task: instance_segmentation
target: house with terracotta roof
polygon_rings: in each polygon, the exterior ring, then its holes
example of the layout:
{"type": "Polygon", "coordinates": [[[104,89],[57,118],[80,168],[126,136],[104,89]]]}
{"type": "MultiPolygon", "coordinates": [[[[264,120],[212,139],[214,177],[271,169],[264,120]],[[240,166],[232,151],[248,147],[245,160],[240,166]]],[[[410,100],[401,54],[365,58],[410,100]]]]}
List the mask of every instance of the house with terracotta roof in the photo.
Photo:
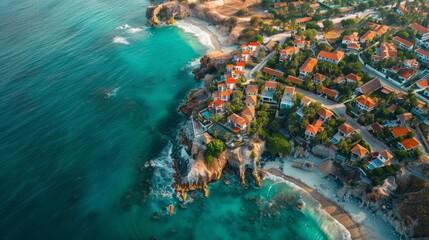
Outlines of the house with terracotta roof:
{"type": "Polygon", "coordinates": [[[303,17],[301,18],[295,19],[295,23],[299,25],[306,24],[306,23],[311,21],[312,19],[312,17],[303,17]]]}
{"type": "Polygon", "coordinates": [[[429,87],[429,78],[427,78],[422,80],[421,80],[416,83],[416,86],[421,89],[425,89],[425,88],[429,87]]]}
{"type": "Polygon", "coordinates": [[[409,151],[414,149],[420,146],[419,140],[418,142],[415,138],[408,138],[403,140],[398,143],[398,147],[399,149],[409,151]]]}
{"type": "Polygon", "coordinates": [[[416,106],[414,106],[411,110],[411,112],[415,114],[420,117],[426,117],[424,116],[427,112],[426,103],[419,99],[418,98],[416,106]]]}
{"type": "Polygon", "coordinates": [[[372,170],[376,168],[390,165],[392,158],[393,160],[393,155],[387,150],[382,150],[384,151],[372,153],[374,154],[372,155],[376,158],[373,160],[367,165],[368,169],[372,170]]]}
{"type": "Polygon", "coordinates": [[[326,76],[322,74],[318,73],[317,73],[315,74],[314,74],[313,78],[313,82],[317,84],[318,83],[320,83],[326,80],[326,76]]]}
{"type": "Polygon", "coordinates": [[[235,65],[233,64],[227,64],[226,66],[226,70],[229,72],[231,72],[235,69],[235,65]]]}
{"type": "Polygon", "coordinates": [[[214,112],[219,114],[219,113],[223,112],[223,107],[225,103],[223,100],[219,99],[214,101],[208,106],[214,111],[214,112]]]}
{"type": "Polygon", "coordinates": [[[328,109],[324,108],[322,108],[318,110],[317,113],[322,121],[325,121],[329,119],[333,116],[334,116],[334,113],[328,109]]]}
{"type": "Polygon", "coordinates": [[[281,71],[277,70],[267,67],[266,66],[263,70],[263,73],[270,75],[274,77],[281,77],[285,74],[281,71]]]}
{"type": "Polygon", "coordinates": [[[252,52],[256,52],[259,48],[260,44],[257,42],[250,42],[248,45],[248,50],[252,52]]]}
{"type": "Polygon", "coordinates": [[[376,34],[377,33],[371,30],[368,31],[363,35],[360,37],[360,42],[363,43],[368,42],[366,41],[371,41],[375,38],[376,34]]]}
{"type": "Polygon", "coordinates": [[[285,61],[291,59],[293,55],[299,52],[299,48],[295,46],[288,46],[280,52],[280,55],[279,60],[281,61],[285,61]]]}
{"type": "Polygon", "coordinates": [[[402,69],[398,72],[399,78],[399,80],[403,83],[410,80],[411,79],[415,76],[417,70],[413,69],[412,69],[404,68],[406,69],[402,69]]]}
{"type": "Polygon", "coordinates": [[[337,64],[344,58],[345,54],[344,52],[337,50],[333,51],[335,52],[330,52],[323,50],[319,52],[317,56],[317,59],[325,61],[332,63],[337,64]]]}
{"type": "Polygon", "coordinates": [[[359,144],[356,144],[351,150],[351,160],[354,161],[358,161],[368,156],[369,156],[369,152],[366,148],[359,144]]]}
{"type": "Polygon", "coordinates": [[[314,138],[317,134],[318,133],[323,131],[323,127],[321,127],[322,123],[322,121],[318,120],[314,120],[312,124],[308,124],[306,127],[305,134],[306,139],[310,139],[314,138]]]}
{"type": "Polygon", "coordinates": [[[338,127],[338,135],[342,137],[349,137],[354,131],[353,127],[352,127],[348,124],[346,123],[344,123],[338,127]]]}
{"type": "Polygon", "coordinates": [[[409,121],[412,119],[413,115],[410,113],[404,113],[402,114],[396,115],[397,120],[399,124],[404,125],[409,121]]]}
{"type": "Polygon", "coordinates": [[[240,78],[243,74],[243,71],[237,70],[233,70],[231,73],[231,77],[236,79],[240,78]]]}
{"type": "Polygon", "coordinates": [[[407,40],[400,37],[401,36],[396,36],[393,38],[393,42],[399,47],[397,48],[407,51],[412,51],[414,44],[411,42],[407,40]]]}
{"type": "Polygon", "coordinates": [[[235,78],[230,78],[226,80],[225,81],[227,90],[233,90],[235,88],[237,81],[235,78]]]}
{"type": "Polygon", "coordinates": [[[336,100],[339,96],[339,92],[333,89],[331,89],[326,87],[322,87],[319,92],[320,93],[323,95],[324,95],[334,100],[336,100]]]}
{"type": "Polygon", "coordinates": [[[416,30],[417,32],[417,40],[418,40],[420,44],[428,40],[429,40],[429,28],[422,26],[421,25],[416,23],[413,23],[409,25],[410,28],[416,30]]]}
{"type": "Polygon", "coordinates": [[[426,51],[420,48],[419,48],[415,50],[417,60],[418,59],[426,63],[429,63],[429,52],[426,51]]]}
{"type": "Polygon", "coordinates": [[[307,46],[310,46],[310,41],[305,40],[306,38],[305,36],[295,35],[294,36],[295,39],[293,43],[295,47],[298,47],[299,49],[303,49],[307,46]]]}
{"type": "Polygon", "coordinates": [[[377,122],[374,123],[368,126],[368,131],[375,133],[379,133],[383,131],[383,126],[382,126],[377,122]]]}
{"type": "Polygon", "coordinates": [[[258,92],[259,90],[257,85],[248,84],[246,87],[246,95],[249,96],[257,96],[258,94],[258,92]]]}
{"type": "Polygon", "coordinates": [[[223,92],[221,91],[226,91],[226,84],[224,83],[219,83],[218,86],[218,91],[223,92]]]}
{"type": "Polygon", "coordinates": [[[371,80],[357,88],[356,87],[356,92],[363,93],[361,94],[367,95],[371,94],[373,92],[382,88],[383,86],[378,78],[375,78],[371,80]]]}
{"type": "Polygon", "coordinates": [[[353,33],[349,35],[345,35],[342,40],[342,44],[346,45],[352,43],[358,43],[359,41],[358,32],[353,32],[353,33]]]}
{"type": "Polygon", "coordinates": [[[419,69],[420,67],[420,63],[415,59],[405,59],[403,63],[403,67],[411,69],[419,69]]]}
{"type": "Polygon", "coordinates": [[[235,70],[237,70],[244,71],[246,63],[242,61],[238,62],[236,62],[235,65],[236,65],[234,69],[235,70]]]}
{"type": "Polygon", "coordinates": [[[376,62],[391,58],[396,58],[397,56],[397,51],[396,47],[392,44],[387,42],[383,42],[378,50],[378,53],[372,56],[372,60],[376,62]]]}
{"type": "Polygon", "coordinates": [[[232,91],[215,91],[214,93],[214,97],[213,97],[215,101],[219,99],[225,101],[225,102],[229,102],[232,94],[232,91]]]}
{"type": "Polygon", "coordinates": [[[289,75],[286,80],[286,81],[296,85],[301,84],[305,81],[301,79],[293,76],[291,75],[289,75]]]}
{"type": "Polygon", "coordinates": [[[356,105],[360,110],[369,112],[373,110],[377,105],[378,103],[378,99],[376,98],[372,98],[368,96],[364,95],[360,95],[355,99],[356,105]]]}
{"type": "Polygon", "coordinates": [[[350,50],[359,51],[357,50],[361,49],[361,47],[359,43],[350,43],[348,44],[347,45],[347,49],[350,50]]]}
{"type": "Polygon", "coordinates": [[[240,130],[244,130],[247,126],[246,120],[240,116],[234,113],[228,117],[228,123],[234,131],[234,132],[238,132],[240,130]]]}
{"type": "Polygon", "coordinates": [[[340,76],[336,78],[333,80],[334,83],[339,84],[345,83],[345,77],[344,76],[340,76]]]}
{"type": "Polygon", "coordinates": [[[267,102],[275,103],[274,99],[274,95],[277,88],[277,82],[272,81],[268,81],[265,83],[265,87],[263,92],[261,98],[262,101],[267,102]]]}
{"type": "Polygon", "coordinates": [[[299,71],[301,79],[302,78],[306,77],[308,74],[312,73],[314,68],[316,65],[318,61],[317,59],[309,57],[300,68],[299,71]]]}
{"type": "Polygon", "coordinates": [[[280,109],[286,109],[291,108],[294,104],[295,87],[292,87],[286,86],[284,90],[284,91],[280,104],[280,109]]]}
{"type": "Polygon", "coordinates": [[[391,132],[394,138],[403,137],[405,137],[410,131],[410,129],[408,127],[404,126],[396,126],[391,129],[391,132]]]}
{"type": "Polygon", "coordinates": [[[247,106],[242,110],[241,114],[242,118],[246,120],[247,125],[252,121],[255,116],[255,106],[247,106]]]}
{"type": "Polygon", "coordinates": [[[345,78],[345,81],[349,83],[359,83],[357,82],[361,81],[361,77],[353,73],[348,74],[345,78]]]}
{"type": "Polygon", "coordinates": [[[389,26],[377,24],[375,23],[369,22],[365,25],[368,27],[372,29],[376,34],[376,36],[380,36],[384,34],[389,30],[389,26]]]}
{"type": "Polygon", "coordinates": [[[303,106],[307,106],[312,102],[314,101],[306,96],[305,96],[301,99],[300,106],[305,107],[303,106]]]}
{"type": "Polygon", "coordinates": [[[243,51],[243,52],[235,54],[233,58],[234,61],[237,62],[246,62],[250,61],[251,53],[248,51],[243,51]]]}
{"type": "Polygon", "coordinates": [[[256,106],[257,102],[257,96],[255,95],[251,95],[247,96],[244,102],[246,106],[256,106]]]}
{"type": "Polygon", "coordinates": [[[283,7],[286,7],[288,3],[289,2],[275,2],[274,4],[274,8],[279,9],[283,7]]]}

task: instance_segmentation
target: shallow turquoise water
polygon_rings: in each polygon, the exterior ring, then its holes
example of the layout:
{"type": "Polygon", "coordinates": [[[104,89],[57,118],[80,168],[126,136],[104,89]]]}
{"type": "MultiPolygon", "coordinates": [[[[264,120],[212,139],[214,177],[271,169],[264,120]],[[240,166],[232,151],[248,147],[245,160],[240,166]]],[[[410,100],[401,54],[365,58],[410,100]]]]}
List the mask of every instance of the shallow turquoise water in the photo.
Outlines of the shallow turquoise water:
{"type": "MultiPolygon", "coordinates": [[[[147,28],[131,34],[128,29],[115,29],[125,24],[135,27],[144,26],[146,1],[81,0],[70,2],[47,0],[34,2],[5,0],[0,2],[2,14],[0,41],[0,175],[0,230],[3,239],[145,239],[156,236],[166,239],[263,239],[277,239],[295,235],[299,239],[326,239],[325,235],[318,226],[316,218],[296,211],[294,207],[281,210],[289,222],[283,223],[283,218],[255,217],[260,214],[255,202],[245,201],[246,198],[266,195],[270,182],[262,189],[244,189],[233,184],[239,191],[233,190],[221,182],[212,184],[210,198],[202,199],[197,196],[194,202],[181,209],[171,194],[171,153],[187,156],[176,145],[177,130],[185,119],[175,110],[190,89],[199,85],[190,74],[190,64],[207,50],[195,37],[175,27],[147,28]],[[153,158],[158,167],[140,171],[141,165],[153,158]],[[165,207],[174,203],[178,214],[171,216],[165,215],[165,207]],[[161,220],[152,220],[153,213],[159,213],[161,220]],[[305,232],[297,229],[308,228],[305,232]]],[[[266,196],[262,203],[268,203],[271,196],[266,196]]]]}

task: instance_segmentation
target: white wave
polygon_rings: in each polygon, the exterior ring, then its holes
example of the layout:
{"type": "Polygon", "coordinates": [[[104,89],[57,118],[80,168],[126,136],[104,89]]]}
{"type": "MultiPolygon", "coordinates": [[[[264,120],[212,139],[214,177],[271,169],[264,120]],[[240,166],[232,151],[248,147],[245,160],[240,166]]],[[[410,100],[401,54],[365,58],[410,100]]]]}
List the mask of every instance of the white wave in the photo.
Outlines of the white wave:
{"type": "Polygon", "coordinates": [[[107,93],[107,97],[110,98],[111,97],[115,97],[117,93],[120,88],[121,87],[117,87],[115,88],[109,92],[107,93]]]}
{"type": "Polygon", "coordinates": [[[127,24],[120,26],[115,29],[119,29],[122,30],[127,29],[131,27],[127,24]]]}
{"type": "Polygon", "coordinates": [[[113,36],[113,43],[117,43],[122,44],[129,45],[129,43],[126,38],[122,37],[119,37],[115,36],[114,38],[113,36]]]}
{"type": "Polygon", "coordinates": [[[197,37],[201,43],[209,48],[209,51],[213,51],[215,48],[213,42],[212,42],[210,34],[205,31],[197,26],[193,25],[183,21],[177,21],[177,26],[186,32],[190,33],[197,37]]]}
{"type": "Polygon", "coordinates": [[[344,225],[343,225],[330,215],[326,211],[322,209],[320,203],[315,199],[306,191],[297,185],[293,183],[275,175],[268,172],[264,178],[271,180],[275,183],[273,185],[279,182],[284,182],[294,190],[304,194],[305,196],[318,204],[314,207],[307,207],[306,209],[310,214],[311,216],[315,217],[320,227],[327,236],[331,239],[337,239],[342,238],[340,239],[346,240],[351,239],[351,235],[344,225]]]}
{"type": "Polygon", "coordinates": [[[127,31],[127,33],[137,33],[142,31],[144,29],[140,27],[135,27],[137,28],[129,28],[127,31]]]}
{"type": "MultiPolygon", "coordinates": [[[[195,58],[195,59],[190,60],[185,66],[181,68],[181,71],[190,70],[194,70],[195,68],[199,67],[200,63],[200,59],[199,58],[195,58]]],[[[192,73],[191,71],[190,73],[192,73]]]]}
{"type": "Polygon", "coordinates": [[[174,181],[173,175],[175,171],[173,167],[173,158],[172,160],[171,155],[173,148],[173,144],[170,142],[168,142],[167,146],[164,148],[159,157],[152,161],[150,165],[154,167],[154,172],[152,180],[153,184],[152,190],[151,190],[150,194],[156,197],[161,199],[168,198],[172,198],[174,193],[174,189],[172,185],[174,181]]]}

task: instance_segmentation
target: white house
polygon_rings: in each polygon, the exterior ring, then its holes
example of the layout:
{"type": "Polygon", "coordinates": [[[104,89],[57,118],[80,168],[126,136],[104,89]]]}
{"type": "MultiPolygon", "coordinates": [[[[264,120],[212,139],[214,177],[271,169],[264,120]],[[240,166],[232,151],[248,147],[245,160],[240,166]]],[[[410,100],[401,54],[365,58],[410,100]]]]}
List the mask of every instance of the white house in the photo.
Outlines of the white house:
{"type": "Polygon", "coordinates": [[[284,109],[291,108],[294,104],[294,100],[295,88],[293,87],[286,86],[280,103],[280,109],[284,109]]]}

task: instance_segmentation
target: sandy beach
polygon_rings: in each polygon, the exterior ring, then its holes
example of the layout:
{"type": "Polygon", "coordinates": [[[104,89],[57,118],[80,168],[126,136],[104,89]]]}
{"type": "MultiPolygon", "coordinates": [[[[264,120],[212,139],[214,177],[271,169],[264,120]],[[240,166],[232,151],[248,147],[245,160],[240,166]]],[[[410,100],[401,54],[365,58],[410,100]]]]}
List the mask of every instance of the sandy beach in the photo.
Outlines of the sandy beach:
{"type": "Polygon", "coordinates": [[[276,169],[270,169],[266,171],[293,183],[303,189],[307,192],[316,200],[320,203],[322,208],[330,215],[334,218],[347,229],[350,233],[352,239],[363,239],[360,229],[360,224],[354,221],[338,204],[331,200],[325,197],[314,189],[292,177],[284,175],[280,170],[276,169]]]}
{"type": "MultiPolygon", "coordinates": [[[[306,171],[292,167],[292,156],[283,157],[284,164],[277,160],[272,162],[267,162],[263,169],[270,173],[294,184],[306,191],[315,199],[320,202],[323,209],[345,227],[348,229],[353,239],[399,239],[398,235],[388,223],[379,215],[366,208],[360,207],[358,201],[345,201],[337,196],[338,188],[336,182],[329,178],[325,178],[318,174],[317,166],[322,162],[319,158],[310,155],[306,160],[310,160],[314,162],[316,166],[314,171],[306,171]],[[278,169],[283,166],[283,172],[278,169]]],[[[305,159],[293,159],[303,161],[305,159]]]]}

